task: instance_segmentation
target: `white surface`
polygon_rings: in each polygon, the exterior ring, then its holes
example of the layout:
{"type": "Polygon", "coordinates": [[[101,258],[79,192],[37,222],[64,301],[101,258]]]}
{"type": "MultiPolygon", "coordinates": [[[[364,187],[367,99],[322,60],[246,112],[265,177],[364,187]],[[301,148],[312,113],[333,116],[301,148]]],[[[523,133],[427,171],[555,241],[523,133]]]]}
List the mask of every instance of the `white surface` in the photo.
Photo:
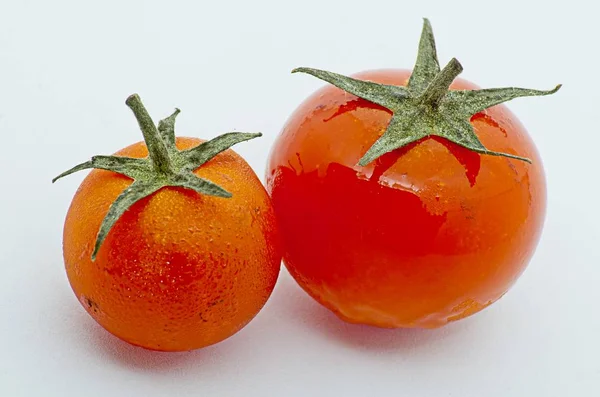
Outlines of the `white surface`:
{"type": "Polygon", "coordinates": [[[598,105],[600,47],[599,6],[594,1],[525,1],[481,2],[382,1],[340,2],[312,1],[145,1],[1,1],[0,6],[0,129],[1,139],[0,278],[0,396],[224,396],[384,396],[599,396],[600,392],[600,289],[598,148],[600,144],[598,105]],[[321,83],[308,76],[288,74],[294,66],[314,66],[345,73],[380,67],[413,67],[423,15],[431,18],[442,64],[455,55],[465,67],[464,77],[484,87],[512,85],[546,89],[563,82],[563,91],[552,97],[514,100],[509,106],[527,126],[542,154],[549,179],[549,207],[546,227],[539,249],[525,274],[506,297],[479,315],[437,331],[387,331],[343,324],[307,297],[284,273],[268,305],[248,327],[219,345],[191,353],[174,354],[154,353],[134,348],[110,336],[85,313],[70,290],[63,267],[61,252],[62,223],[70,201],[85,172],[51,185],[51,177],[94,154],[107,154],[142,138],[124,99],[138,91],[156,120],[179,106],[178,134],[208,138],[232,129],[264,132],[264,138],[235,147],[262,177],[269,147],[290,112],[321,83]]]}

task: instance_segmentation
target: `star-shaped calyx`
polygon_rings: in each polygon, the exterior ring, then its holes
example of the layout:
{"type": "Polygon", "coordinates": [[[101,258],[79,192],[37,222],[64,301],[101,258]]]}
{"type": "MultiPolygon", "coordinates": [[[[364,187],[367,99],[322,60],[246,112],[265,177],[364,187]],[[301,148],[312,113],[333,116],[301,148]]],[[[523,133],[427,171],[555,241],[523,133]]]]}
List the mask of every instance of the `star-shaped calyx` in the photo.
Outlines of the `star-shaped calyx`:
{"type": "Polygon", "coordinates": [[[463,71],[461,64],[454,58],[440,71],[434,38],[430,22],[425,18],[420,41],[417,60],[406,87],[381,84],[356,79],[330,72],[309,68],[297,68],[292,71],[310,74],[356,96],[389,109],[393,115],[383,135],[373,144],[359,161],[358,165],[365,166],[382,155],[429,136],[438,136],[480,154],[502,156],[524,161],[531,163],[529,159],[512,154],[497,152],[487,149],[478,138],[470,122],[472,116],[492,106],[520,97],[549,95],[554,93],[560,89],[560,84],[551,90],[546,91],[518,88],[499,88],[475,90],[449,90],[450,83],[463,71]]]}
{"type": "Polygon", "coordinates": [[[231,194],[218,185],[195,175],[193,171],[235,144],[261,136],[261,133],[248,133],[234,132],[226,133],[188,150],[179,150],[176,146],[174,126],[176,117],[181,112],[177,108],[172,115],[159,122],[157,128],[138,96],[134,94],[125,101],[136,117],[150,155],[143,159],[115,156],[95,156],[89,161],[80,164],[54,178],[52,182],[78,171],[92,168],[113,171],[133,179],[131,185],[122,192],[112,204],[100,227],[92,255],[94,261],[98,251],[111,229],[120,217],[135,203],[167,186],[186,188],[205,195],[229,198],[231,194]]]}

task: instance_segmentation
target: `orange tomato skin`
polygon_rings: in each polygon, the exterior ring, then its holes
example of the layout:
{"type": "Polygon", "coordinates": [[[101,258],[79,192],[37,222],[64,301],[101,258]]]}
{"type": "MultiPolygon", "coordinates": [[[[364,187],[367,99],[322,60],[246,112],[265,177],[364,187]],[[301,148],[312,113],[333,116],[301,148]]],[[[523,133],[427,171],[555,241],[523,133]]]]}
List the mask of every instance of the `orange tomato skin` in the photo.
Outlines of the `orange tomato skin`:
{"type": "MultiPolygon", "coordinates": [[[[96,261],[90,260],[97,233],[110,205],[131,182],[128,178],[108,171],[94,170],[85,178],[74,197],[65,220],[63,248],[66,271],[73,290],[88,313],[109,332],[128,342],[148,349],[166,351],[182,351],[195,349],[216,343],[236,333],[256,315],[270,297],[279,273],[281,254],[271,202],[264,188],[248,164],[232,150],[227,150],[196,170],[195,174],[216,183],[232,193],[232,198],[209,197],[181,188],[165,188],[133,205],[116,223],[99,251],[96,261]]],[[[117,155],[141,158],[148,154],[145,144],[137,143],[119,151],[117,155]]],[[[203,141],[196,139],[179,137],[176,144],[181,149],[192,148],[203,141]]]]}
{"type": "MultiPolygon", "coordinates": [[[[387,154],[365,167],[357,166],[358,161],[384,131],[391,117],[387,110],[328,85],[313,94],[289,118],[272,150],[267,171],[267,184],[278,219],[287,269],[306,292],[346,321],[390,328],[403,327],[435,328],[476,313],[500,298],[523,272],[535,250],[544,222],[546,203],[546,187],[542,163],[532,140],[514,115],[502,104],[474,116],[471,121],[479,138],[488,149],[529,157],[534,163],[477,154],[440,138],[429,138],[387,154]]],[[[379,70],[360,73],[355,77],[386,84],[406,85],[411,72],[404,70],[379,70]]],[[[475,89],[479,87],[458,78],[450,89],[475,89]]]]}

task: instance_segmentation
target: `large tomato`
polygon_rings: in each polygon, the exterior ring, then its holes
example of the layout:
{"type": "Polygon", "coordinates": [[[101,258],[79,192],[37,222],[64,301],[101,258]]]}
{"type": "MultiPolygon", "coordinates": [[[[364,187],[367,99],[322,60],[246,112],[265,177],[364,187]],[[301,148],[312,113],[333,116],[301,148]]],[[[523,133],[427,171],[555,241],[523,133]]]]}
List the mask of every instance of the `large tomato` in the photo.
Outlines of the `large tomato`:
{"type": "MultiPolygon", "coordinates": [[[[533,142],[517,118],[502,104],[463,117],[468,129],[447,131],[450,121],[430,117],[427,112],[448,112],[450,119],[456,115],[446,101],[453,99],[444,93],[438,96],[436,106],[427,107],[408,128],[394,130],[393,122],[406,120],[422,102],[418,99],[433,94],[426,88],[444,81],[451,90],[478,90],[474,84],[454,77],[462,70],[455,61],[440,73],[429,23],[425,21],[418,60],[413,73],[415,83],[408,84],[412,72],[405,70],[379,70],[360,73],[351,78],[312,69],[300,69],[344,89],[329,85],[313,93],[289,118],[272,150],[267,169],[267,187],[271,194],[284,245],[284,263],[291,274],[306,292],[346,321],[384,327],[438,327],[478,312],[501,297],[522,273],[535,250],[543,225],[546,203],[546,188],[542,163],[533,142]],[[418,104],[400,108],[392,106],[394,98],[384,96],[396,90],[418,104]],[[377,151],[373,160],[364,154],[377,151]],[[362,99],[343,90],[372,99],[362,99]]],[[[474,98],[480,99],[491,93],[500,95],[500,100],[485,102],[494,104],[519,96],[548,94],[555,91],[501,90],[473,91],[474,98]]]]}

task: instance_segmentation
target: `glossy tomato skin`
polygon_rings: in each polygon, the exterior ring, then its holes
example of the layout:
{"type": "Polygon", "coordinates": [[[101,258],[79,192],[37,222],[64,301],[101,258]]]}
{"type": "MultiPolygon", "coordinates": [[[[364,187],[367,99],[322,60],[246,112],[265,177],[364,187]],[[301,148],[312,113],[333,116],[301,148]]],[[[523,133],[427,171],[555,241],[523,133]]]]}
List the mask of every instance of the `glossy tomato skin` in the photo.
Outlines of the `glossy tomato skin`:
{"type": "MultiPolygon", "coordinates": [[[[82,305],[97,322],[114,335],[132,344],[154,350],[171,351],[192,350],[216,343],[236,333],[256,315],[270,296],[279,273],[281,254],[273,209],[266,191],[248,164],[232,150],[226,150],[195,171],[196,175],[216,183],[233,194],[229,199],[207,196],[179,188],[167,187],[133,205],[116,223],[99,251],[96,261],[91,260],[92,249],[101,223],[112,203],[131,182],[128,178],[108,171],[94,170],[83,181],[72,202],[65,221],[63,247],[66,270],[72,288],[82,305]]],[[[145,144],[138,143],[119,151],[117,155],[140,158],[148,154],[145,144]]],[[[201,141],[193,138],[177,138],[179,150],[197,146],[201,141]]]]}
{"type": "MultiPolygon", "coordinates": [[[[441,139],[429,138],[387,154],[365,167],[356,165],[360,158],[384,131],[391,116],[389,111],[331,86],[325,86],[300,105],[287,122],[272,150],[267,171],[267,184],[278,219],[284,250],[284,264],[305,291],[344,320],[387,328],[406,327],[436,328],[478,312],[498,299],[510,288],[528,264],[539,239],[545,215],[546,189],[542,163],[533,142],[515,116],[502,104],[474,116],[470,121],[483,144],[493,150],[529,157],[533,164],[506,158],[480,155],[441,139]]],[[[356,74],[357,78],[388,84],[406,85],[411,72],[403,70],[378,70],[356,74]]],[[[472,83],[457,79],[450,89],[477,89],[472,83]]]]}

